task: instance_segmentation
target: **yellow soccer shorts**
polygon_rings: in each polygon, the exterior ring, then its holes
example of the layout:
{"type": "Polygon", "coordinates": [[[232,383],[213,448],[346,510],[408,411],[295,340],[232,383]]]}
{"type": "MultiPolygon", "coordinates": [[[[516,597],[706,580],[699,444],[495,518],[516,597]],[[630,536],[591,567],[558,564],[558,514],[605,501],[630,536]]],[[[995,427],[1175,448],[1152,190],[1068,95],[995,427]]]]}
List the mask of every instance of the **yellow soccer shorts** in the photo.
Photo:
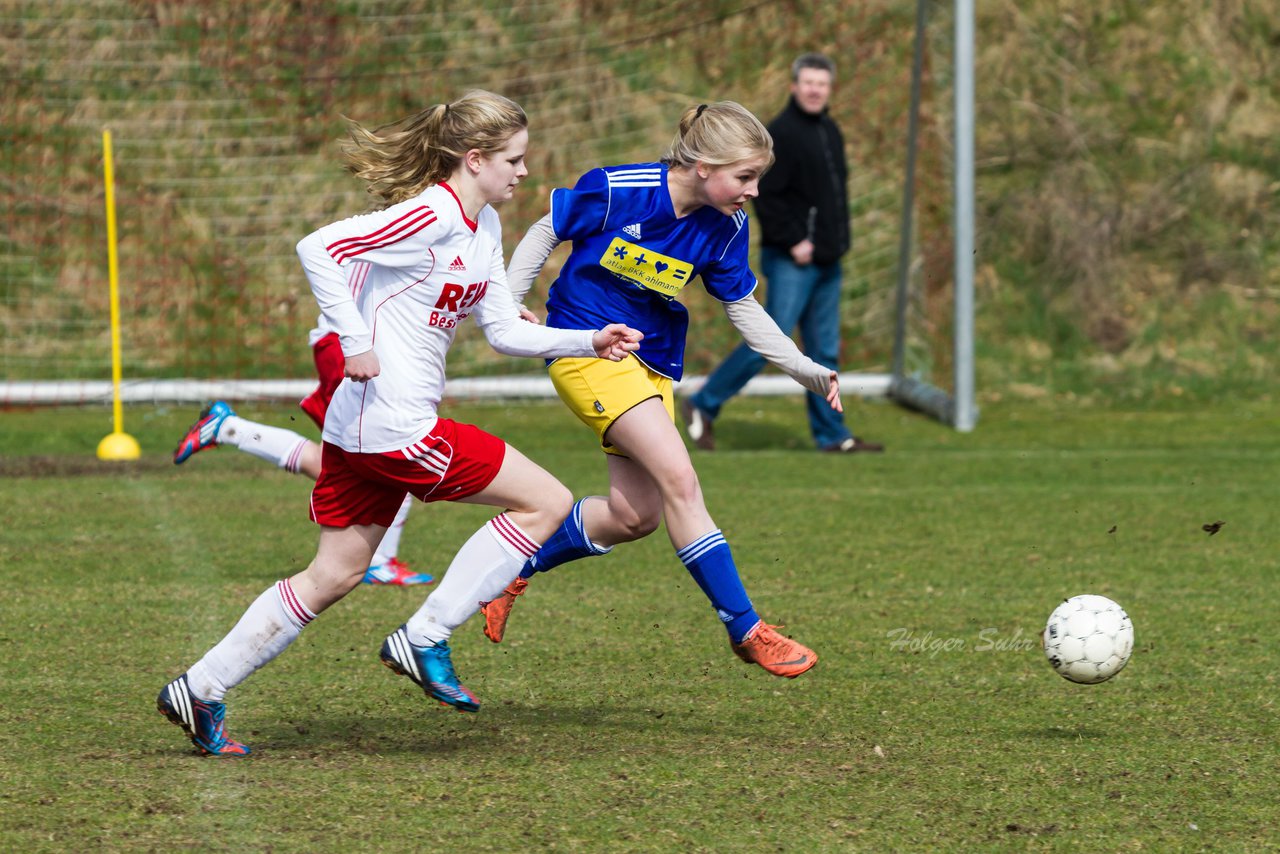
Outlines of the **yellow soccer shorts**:
{"type": "Polygon", "coordinates": [[[670,379],[655,372],[633,355],[616,362],[597,358],[561,358],[553,362],[549,369],[550,378],[560,398],[577,417],[595,432],[605,453],[626,456],[607,442],[606,433],[619,416],[649,398],[660,397],[674,424],[674,408],[673,385],[670,379]]]}

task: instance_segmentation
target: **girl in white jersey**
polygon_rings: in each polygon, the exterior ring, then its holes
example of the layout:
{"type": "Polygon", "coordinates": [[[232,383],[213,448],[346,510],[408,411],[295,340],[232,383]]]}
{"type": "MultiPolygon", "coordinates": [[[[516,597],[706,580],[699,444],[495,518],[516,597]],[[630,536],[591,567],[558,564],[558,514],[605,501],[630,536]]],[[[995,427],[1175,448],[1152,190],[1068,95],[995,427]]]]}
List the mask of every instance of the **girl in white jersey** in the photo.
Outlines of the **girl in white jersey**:
{"type": "Polygon", "coordinates": [[[500,642],[511,607],[533,573],[610,550],[613,545],[647,536],[664,520],[677,555],[713,605],[738,656],[776,675],[793,678],[815,666],[817,654],[760,619],[745,591],[728,543],[708,512],[692,462],[674,422],[673,381],[681,378],[688,313],[674,297],[697,276],[750,346],[841,412],[837,373],[805,357],[752,296],[757,282],[749,267],[746,202],[757,195],[759,178],[773,162],[772,139],[756,117],[733,101],[689,108],[663,161],[590,170],[572,189],[556,189],[551,196],[551,213],[532,227],[511,257],[512,294],[522,299],[553,248],[563,240],[573,240],[573,249],[549,291],[547,324],[559,328],[579,326],[587,318],[627,322],[646,334],[645,351],[612,365],[565,357],[550,364],[551,378],[561,398],[598,436],[609,464],[610,494],[583,499],[502,596],[484,605],[487,637],[500,642]]]}
{"type": "Polygon", "coordinates": [[[382,643],[381,660],[395,672],[409,677],[430,696],[463,711],[476,711],[480,703],[456,678],[447,639],[483,602],[498,595],[572,508],[572,495],[555,478],[501,440],[475,427],[437,416],[444,385],[445,355],[461,322],[472,314],[493,347],[509,355],[620,359],[637,349],[641,333],[619,323],[596,330],[553,330],[522,321],[506,284],[499,219],[490,204],[506,200],[526,174],[527,120],[519,105],[492,93],[472,92],[451,104],[438,105],[394,125],[371,132],[353,124],[346,163],[388,207],[325,226],[298,243],[298,253],[327,325],[338,334],[345,360],[345,379],[335,392],[325,417],[321,471],[311,497],[311,518],[322,526],[317,554],[307,569],[264,590],[226,637],[158,695],[158,709],[208,755],[246,755],[249,748],[226,736],[224,694],[290,645],[307,623],[358,585],[379,541],[407,492],[424,501],[460,501],[506,508],[468,539],[425,604],[382,643]]]}

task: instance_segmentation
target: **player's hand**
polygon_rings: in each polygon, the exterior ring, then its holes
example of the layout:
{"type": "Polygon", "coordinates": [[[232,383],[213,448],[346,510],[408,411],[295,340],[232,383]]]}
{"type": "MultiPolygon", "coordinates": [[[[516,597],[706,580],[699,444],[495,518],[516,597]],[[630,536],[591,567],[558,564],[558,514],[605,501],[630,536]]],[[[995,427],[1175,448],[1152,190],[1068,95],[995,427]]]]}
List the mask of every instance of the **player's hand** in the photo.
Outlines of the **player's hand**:
{"type": "Polygon", "coordinates": [[[830,375],[829,380],[829,387],[825,398],[833,410],[839,413],[843,413],[843,408],[840,393],[838,375],[834,370],[830,375]]]}
{"type": "Polygon", "coordinates": [[[539,317],[531,311],[522,305],[518,307],[518,313],[520,318],[524,321],[538,325],[542,322],[539,317]]]}
{"type": "Polygon", "coordinates": [[[592,341],[593,347],[598,357],[608,359],[612,361],[619,361],[639,348],[639,343],[644,333],[623,324],[611,324],[593,334],[592,341]]]}
{"type": "Polygon", "coordinates": [[[380,375],[380,363],[376,354],[372,349],[363,353],[346,357],[344,371],[344,375],[356,382],[362,383],[380,375]]]}
{"type": "Polygon", "coordinates": [[[791,247],[790,252],[794,262],[800,266],[806,266],[812,263],[815,246],[811,240],[806,239],[791,247]]]}

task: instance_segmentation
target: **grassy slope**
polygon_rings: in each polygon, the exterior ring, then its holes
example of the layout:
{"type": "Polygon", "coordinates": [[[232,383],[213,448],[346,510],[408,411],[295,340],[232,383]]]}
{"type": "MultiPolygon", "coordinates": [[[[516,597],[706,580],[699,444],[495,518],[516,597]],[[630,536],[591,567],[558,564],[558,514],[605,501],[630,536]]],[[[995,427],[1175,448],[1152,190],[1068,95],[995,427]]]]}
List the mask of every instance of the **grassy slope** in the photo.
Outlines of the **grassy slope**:
{"type": "MultiPolygon", "coordinates": [[[[150,707],[158,687],[216,640],[260,589],[310,558],[315,532],[304,519],[305,484],[225,449],[173,469],[164,456],[190,412],[135,410],[127,423],[147,455],[123,476],[86,456],[110,424],[105,410],[4,413],[7,455],[0,493],[8,512],[0,558],[6,595],[0,603],[6,701],[0,705],[0,845],[11,850],[130,849],[199,844],[223,849],[330,850],[510,849],[722,850],[739,842],[783,850],[1005,849],[1259,847],[1275,832],[1275,676],[1266,641],[1275,609],[1276,416],[1261,405],[1154,412],[1063,405],[994,404],[977,434],[961,436],[887,406],[858,407],[859,423],[892,446],[882,458],[833,459],[806,452],[797,399],[745,400],[723,424],[723,450],[697,458],[710,505],[731,539],[756,603],[821,652],[819,669],[794,683],[770,679],[739,664],[660,533],[598,562],[539,580],[515,613],[508,642],[491,646],[471,623],[457,638],[459,671],[486,704],[476,717],[442,711],[375,663],[377,642],[420,602],[421,590],[361,589],[322,618],[287,654],[233,695],[231,730],[259,751],[250,762],[203,761],[150,707]],[[1061,596],[1088,591],[1114,596],[1133,615],[1139,644],[1131,666],[1112,683],[1081,688],[1054,676],[1034,643],[1044,619],[1061,596]],[[57,455],[63,476],[32,476],[50,464],[34,454],[57,455]],[[1199,525],[1226,521],[1212,538],[1199,525]]],[[[583,431],[553,404],[459,407],[549,465],[579,494],[602,488],[602,468],[583,431]]],[[[475,507],[418,508],[404,539],[407,559],[432,572],[487,514],[475,507]]],[[[281,424],[282,410],[256,413],[281,424]]]]}
{"type": "Polygon", "coordinates": [[[1280,128],[1276,23],[1249,2],[1175,3],[999,4],[984,7],[979,39],[979,152],[982,231],[980,344],[988,388],[1021,381],[1041,387],[1121,398],[1259,394],[1269,389],[1278,354],[1275,336],[1280,279],[1274,263],[1280,232],[1280,151],[1272,142],[1280,128]]]}
{"type": "MultiPolygon", "coordinates": [[[[791,56],[811,47],[836,54],[843,70],[833,109],[847,127],[860,189],[875,189],[856,214],[860,251],[896,255],[893,239],[912,18],[908,3],[654,3],[582,3],[569,12],[537,4],[476,4],[453,23],[408,4],[337,6],[330,16],[299,17],[286,3],[156,6],[152,4],[22,5],[9,43],[6,115],[18,144],[0,147],[9,170],[13,256],[4,290],[11,370],[60,372],[59,354],[83,352],[83,363],[104,372],[101,336],[84,332],[102,312],[96,117],[135,121],[161,141],[168,134],[144,122],[171,116],[179,150],[146,148],[126,121],[120,143],[130,374],[212,371],[218,375],[309,370],[298,342],[315,315],[297,277],[290,235],[349,211],[352,183],[332,164],[340,114],[380,122],[455,90],[481,84],[511,92],[530,107],[539,138],[530,185],[505,213],[511,239],[543,210],[546,192],[598,161],[658,156],[678,109],[694,100],[732,96],[767,117],[777,106],[791,56]],[[261,124],[261,137],[219,142],[199,138],[201,109],[226,121],[229,101],[261,124]],[[206,205],[204,191],[243,197],[244,180],[292,201],[283,210],[236,198],[206,205]],[[231,242],[252,252],[240,260],[217,244],[209,210],[240,225],[231,242]],[[226,182],[185,195],[162,182],[174,177],[226,182]],[[128,220],[134,208],[162,212],[162,228],[128,220]],[[402,14],[391,40],[376,13],[402,14]],[[51,218],[73,243],[47,238],[51,218]],[[90,64],[68,63],[91,43],[90,64]],[[151,171],[160,187],[131,186],[151,171]],[[21,338],[36,322],[44,332],[33,340],[21,338]]],[[[1277,369],[1277,267],[1280,104],[1276,21],[1247,0],[1062,4],[1041,2],[978,4],[979,388],[985,393],[1025,395],[1051,391],[1127,399],[1250,397],[1265,393],[1277,369]]],[[[942,287],[949,276],[950,3],[932,3],[919,217],[927,288],[942,287]]],[[[847,365],[878,370],[888,364],[888,302],[851,293],[845,313],[847,365]]],[[[728,326],[705,298],[692,306],[700,329],[689,352],[695,369],[706,369],[728,346],[728,326]]],[[[949,310],[942,292],[925,309],[944,343],[949,310]]],[[[888,289],[892,269],[849,271],[888,289]]],[[[464,342],[459,358],[484,348],[464,342]]]]}

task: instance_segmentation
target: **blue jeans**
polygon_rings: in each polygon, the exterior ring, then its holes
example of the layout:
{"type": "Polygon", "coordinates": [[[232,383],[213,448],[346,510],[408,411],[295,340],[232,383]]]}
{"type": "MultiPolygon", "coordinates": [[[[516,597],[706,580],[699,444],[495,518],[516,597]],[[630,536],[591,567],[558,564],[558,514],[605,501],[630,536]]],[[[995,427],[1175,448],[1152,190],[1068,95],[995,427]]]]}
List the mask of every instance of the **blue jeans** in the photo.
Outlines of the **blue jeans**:
{"type": "MultiPolygon", "coordinates": [[[[761,269],[767,281],[765,308],[783,332],[789,334],[799,325],[804,354],[820,364],[837,371],[840,341],[840,292],[842,280],[840,262],[824,265],[796,265],[787,251],[767,246],[761,248],[761,269]]],[[[691,402],[714,419],[728,400],[735,396],[766,365],[766,360],[744,343],[738,346],[721,365],[714,370],[700,390],[692,396],[691,402]]],[[[836,444],[851,436],[842,414],[832,409],[824,397],[806,391],[806,405],[812,437],[818,447],[836,444]]]]}

